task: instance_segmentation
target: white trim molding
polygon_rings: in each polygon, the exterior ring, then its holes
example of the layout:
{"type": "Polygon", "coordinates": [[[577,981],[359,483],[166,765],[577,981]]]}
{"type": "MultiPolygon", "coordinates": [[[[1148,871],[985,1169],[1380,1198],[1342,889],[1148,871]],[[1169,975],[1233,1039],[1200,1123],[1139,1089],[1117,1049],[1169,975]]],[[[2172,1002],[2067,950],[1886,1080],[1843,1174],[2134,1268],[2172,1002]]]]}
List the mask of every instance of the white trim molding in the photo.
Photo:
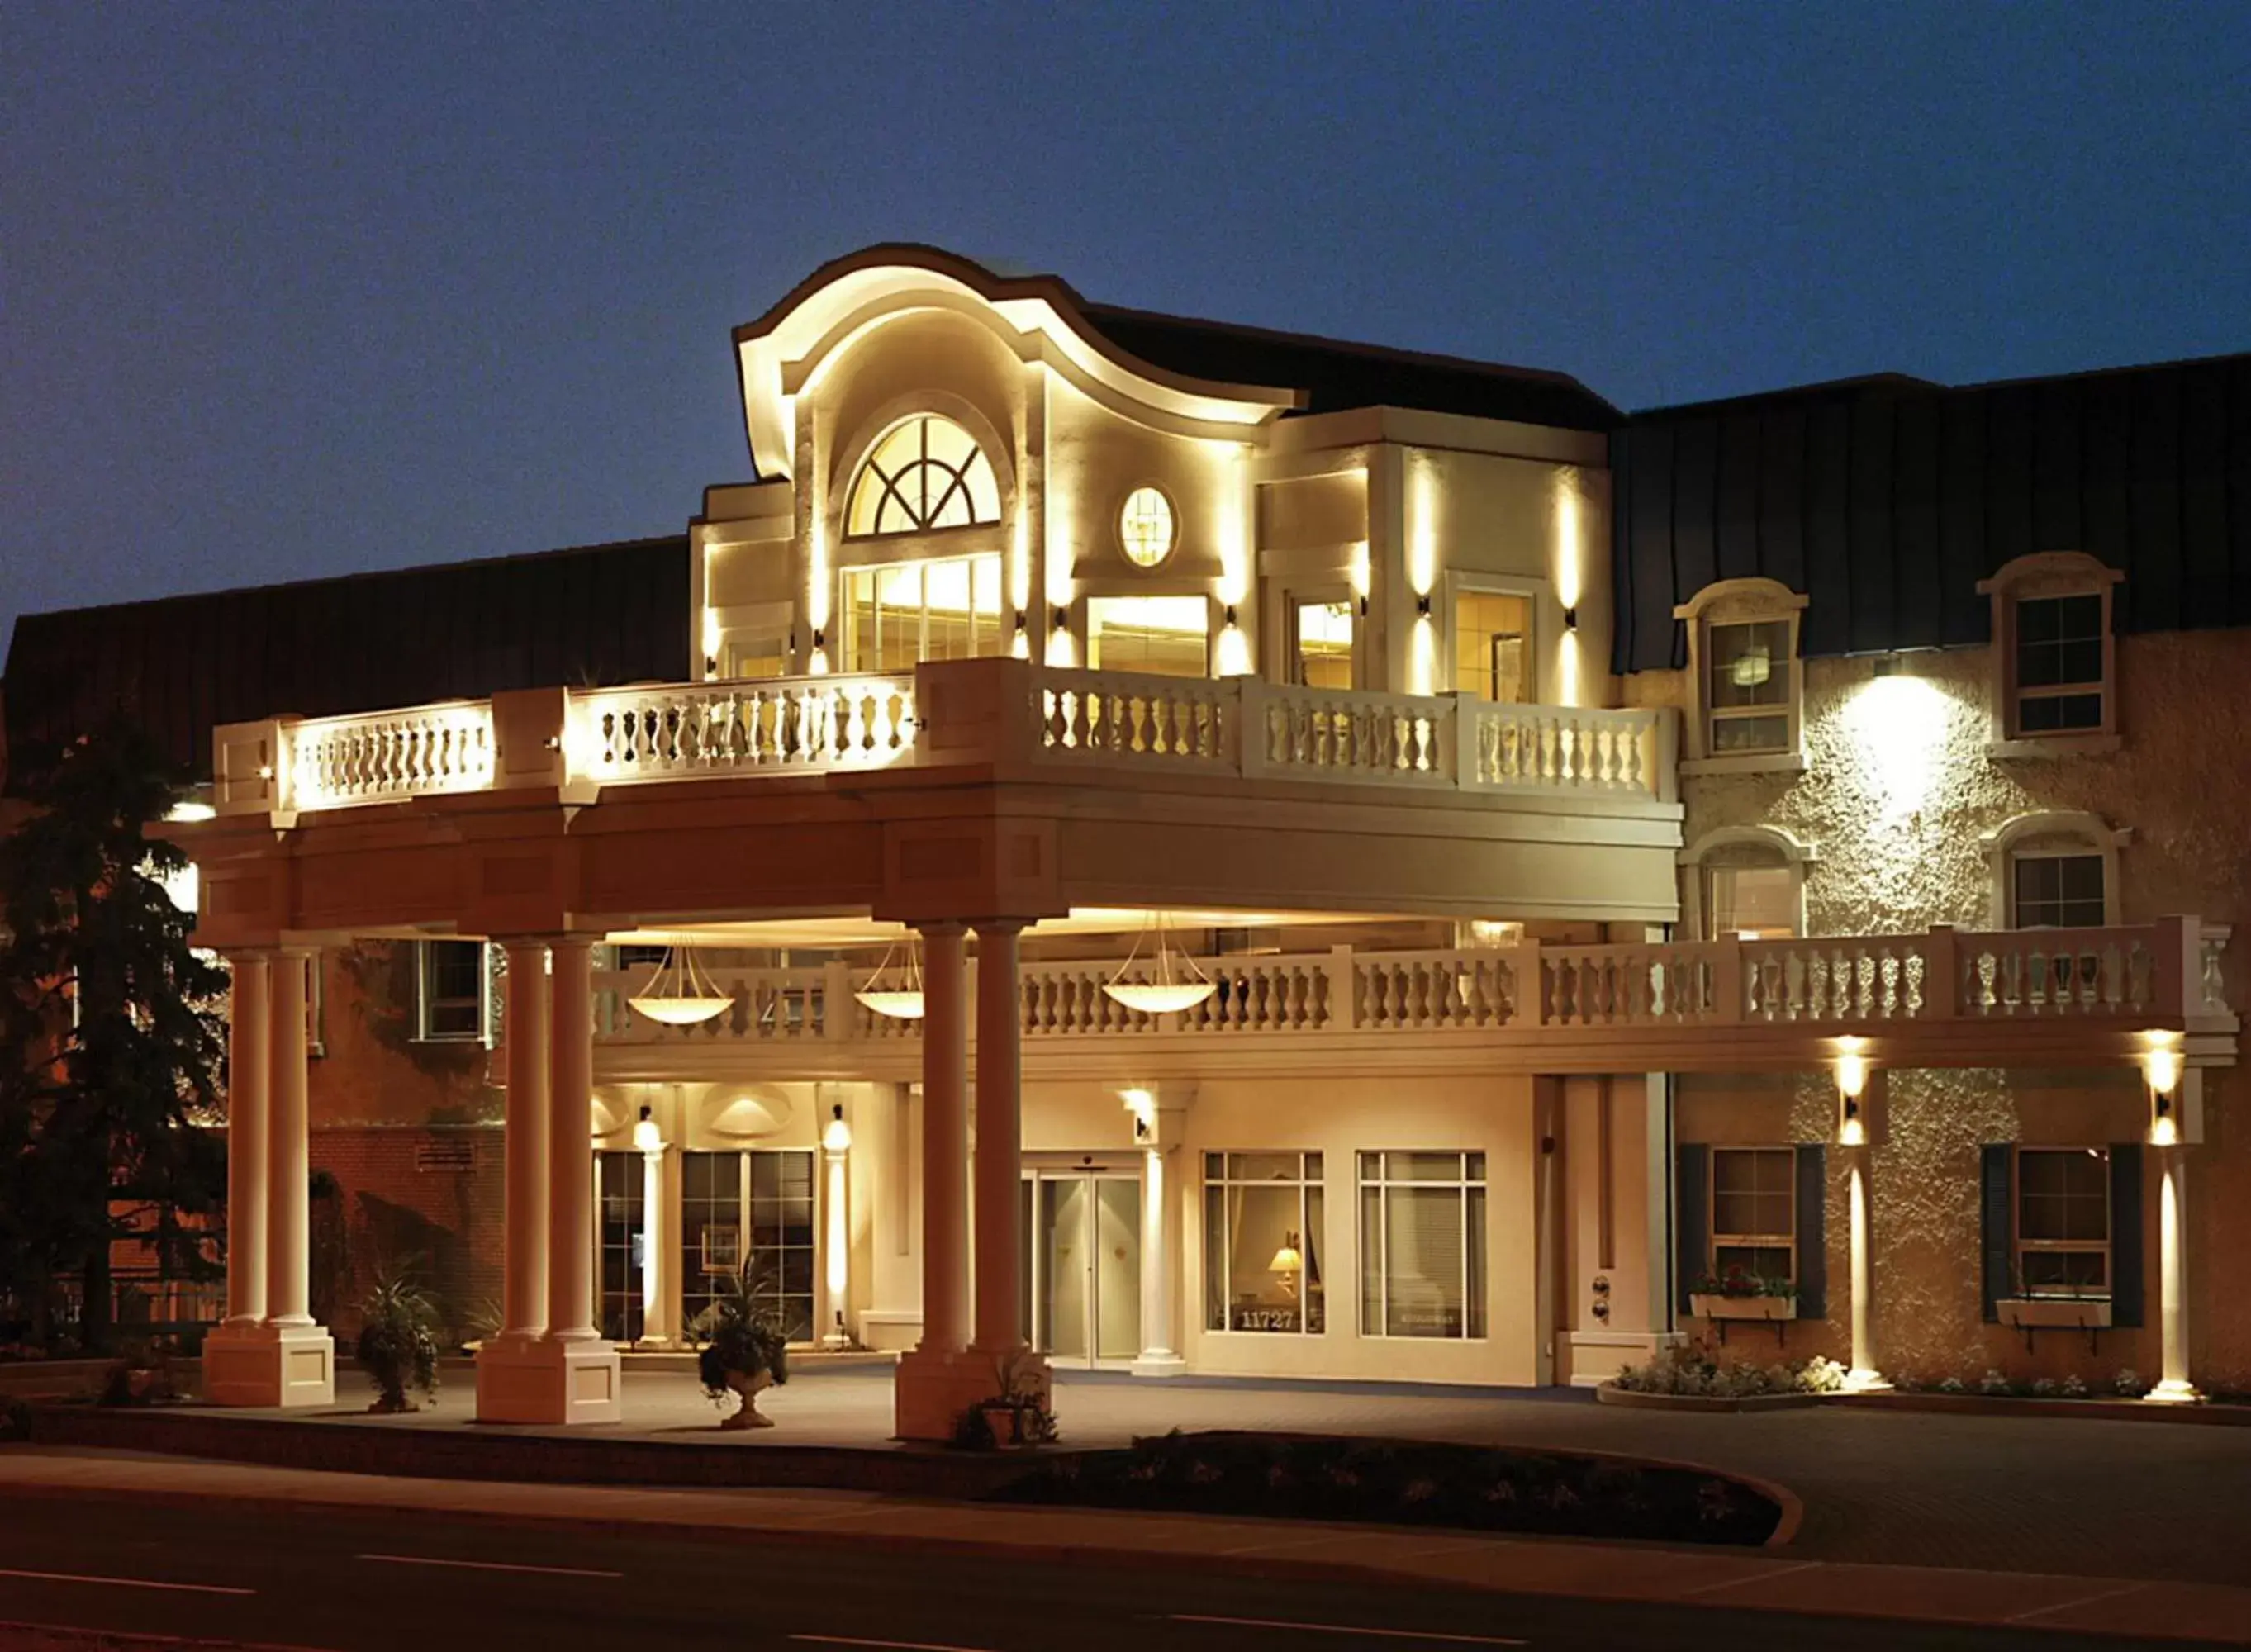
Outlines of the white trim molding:
{"type": "Polygon", "coordinates": [[[1770,825],[1731,825],[1709,829],[1676,854],[1676,862],[1682,869],[1682,916],[1688,932],[1697,939],[1709,939],[1705,873],[1713,856],[1732,851],[1763,851],[1769,864],[1778,864],[1792,871],[1794,924],[1798,935],[1805,934],[1804,884],[1808,868],[1819,861],[1818,848],[1786,829],[1770,825]]]}
{"type": "Polygon", "coordinates": [[[2012,559],[1975,587],[1991,602],[1991,733],[1987,752],[1990,757],[2043,757],[2114,750],[2119,747],[2113,589],[2124,577],[2089,554],[2072,550],[2030,553],[2012,559]],[[2017,675],[2017,606],[2020,600],[2093,595],[2101,598],[2102,674],[2099,689],[2102,710],[2099,723],[2083,728],[2026,733],[2020,725],[2017,675]]]}
{"type": "Polygon", "coordinates": [[[1801,619],[1809,599],[1774,579],[1757,577],[1719,580],[1705,586],[1673,611],[1673,618],[1686,624],[1693,712],[1689,720],[1687,754],[1680,767],[1682,774],[1763,771],[1803,773],[1802,737],[1803,667],[1800,653],[1801,619]],[[1788,628],[1784,707],[1788,725],[1787,745],[1775,751],[1717,753],[1710,739],[1712,715],[1705,662],[1709,653],[1709,631],[1714,625],[1737,625],[1786,621],[1788,628]]]}
{"type": "Polygon", "coordinates": [[[2112,927],[2122,923],[2119,853],[2131,840],[2131,827],[2113,828],[2100,816],[2086,812],[2047,810],[2024,812],[1979,835],[1980,849],[1987,862],[1989,893],[1987,925],[1995,930],[2014,927],[2011,895],[2012,866],[2020,854],[2097,854],[2102,857],[2104,875],[2104,925],[2112,927]]]}

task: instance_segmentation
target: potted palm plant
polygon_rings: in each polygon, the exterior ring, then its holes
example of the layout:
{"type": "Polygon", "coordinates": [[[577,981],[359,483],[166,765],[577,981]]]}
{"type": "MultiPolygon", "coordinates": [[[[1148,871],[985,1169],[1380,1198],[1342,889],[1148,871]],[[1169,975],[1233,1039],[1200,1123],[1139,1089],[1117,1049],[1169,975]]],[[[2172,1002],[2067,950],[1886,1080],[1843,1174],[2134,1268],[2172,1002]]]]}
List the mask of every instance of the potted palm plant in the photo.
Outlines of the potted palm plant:
{"type": "Polygon", "coordinates": [[[719,1427],[727,1430],[771,1427],[774,1420],[757,1409],[757,1396],[767,1388],[787,1381],[786,1340],[769,1268],[748,1268],[722,1275],[719,1296],[689,1326],[689,1339],[701,1344],[697,1366],[703,1386],[715,1403],[723,1406],[729,1393],[739,1397],[739,1407],[722,1418],[719,1427]]]}
{"type": "Polygon", "coordinates": [[[431,1297],[405,1272],[381,1272],[360,1305],[363,1324],[357,1345],[358,1362],[375,1384],[377,1397],[368,1408],[377,1414],[398,1414],[419,1409],[409,1395],[410,1389],[433,1403],[438,1385],[438,1308],[431,1297]]]}

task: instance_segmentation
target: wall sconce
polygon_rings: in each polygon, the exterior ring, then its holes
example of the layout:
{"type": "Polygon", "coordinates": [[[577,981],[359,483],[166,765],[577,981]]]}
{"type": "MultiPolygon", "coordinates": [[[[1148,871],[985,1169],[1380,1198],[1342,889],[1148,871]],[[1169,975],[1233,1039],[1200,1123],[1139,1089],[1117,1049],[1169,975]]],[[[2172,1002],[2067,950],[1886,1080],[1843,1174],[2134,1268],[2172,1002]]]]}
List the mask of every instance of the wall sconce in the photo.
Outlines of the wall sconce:
{"type": "Polygon", "coordinates": [[[2144,1056],[2144,1068],[2151,1100],[2151,1119],[2148,1138],[2151,1144],[2162,1147],[2178,1146],[2180,1138],[2175,1097],[2184,1065],[2175,1034],[2154,1033],[2144,1035],[2150,1041],[2144,1056]]]}
{"type": "Polygon", "coordinates": [[[1067,630],[1069,623],[1068,605],[1061,605],[1054,608],[1052,615],[1052,628],[1058,632],[1067,630]]]}
{"type": "Polygon", "coordinates": [[[1428,593],[1423,593],[1417,597],[1417,612],[1419,616],[1429,617],[1431,613],[1431,601],[1428,593]]]}
{"type": "Polygon", "coordinates": [[[1575,604],[1565,607],[1563,611],[1563,623],[1566,630],[1576,630],[1578,624],[1578,609],[1575,604]]]}
{"type": "Polygon", "coordinates": [[[1867,1144],[1867,1126],[1861,1102],[1870,1068],[1864,1052],[1864,1040],[1857,1039],[1840,1040],[1840,1052],[1836,1060],[1835,1075],[1839,1098],[1838,1140],[1841,1146],[1860,1147],[1867,1144]]]}
{"type": "Polygon", "coordinates": [[[817,652],[825,649],[825,629],[817,626],[813,634],[813,648],[817,652]]]}
{"type": "Polygon", "coordinates": [[[1028,617],[1025,612],[1020,609],[1015,612],[1015,632],[1020,635],[1025,634],[1028,631],[1028,617]]]}
{"type": "Polygon", "coordinates": [[[1368,617],[1369,610],[1369,599],[1366,594],[1361,594],[1358,598],[1358,614],[1360,618],[1364,619],[1368,617]]]}
{"type": "Polygon", "coordinates": [[[1227,627],[1235,627],[1237,624],[1237,614],[1236,605],[1229,604],[1224,608],[1223,623],[1227,627]]]}

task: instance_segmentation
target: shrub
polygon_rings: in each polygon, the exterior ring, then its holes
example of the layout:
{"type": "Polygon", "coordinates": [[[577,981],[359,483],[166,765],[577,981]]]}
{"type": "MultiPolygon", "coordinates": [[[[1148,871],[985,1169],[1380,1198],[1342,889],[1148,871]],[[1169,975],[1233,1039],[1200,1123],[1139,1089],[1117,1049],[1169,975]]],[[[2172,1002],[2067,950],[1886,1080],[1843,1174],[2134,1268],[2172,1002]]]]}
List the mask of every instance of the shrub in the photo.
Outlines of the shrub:
{"type": "Polygon", "coordinates": [[[1979,1382],[1979,1393],[1988,1396],[2005,1396],[2014,1393],[2014,1386],[2004,1372],[1990,1367],[1979,1382]]]}
{"type": "Polygon", "coordinates": [[[2043,1377],[2033,1380],[2030,1386],[2030,1394],[2035,1398],[2047,1399],[2057,1397],[2060,1386],[2054,1379],[2043,1377]]]}
{"type": "Polygon", "coordinates": [[[163,1351],[136,1344],[117,1358],[107,1369],[95,1403],[104,1407],[130,1407],[172,1403],[182,1398],[170,1357],[163,1351]]]}
{"type": "Polygon", "coordinates": [[[1949,1394],[1960,1394],[1965,1392],[1966,1386],[1959,1377],[1950,1375],[1940,1380],[1936,1386],[1937,1392],[1949,1394]]]}
{"type": "Polygon", "coordinates": [[[1709,1346],[1697,1340],[1660,1347],[1645,1365],[1626,1366],[1614,1380],[1618,1388],[1637,1392],[1687,1397],[1736,1399],[1797,1393],[1832,1393],[1842,1388],[1845,1367],[1818,1356],[1796,1367],[1779,1363],[1768,1366],[1725,1364],[1709,1346]]]}
{"type": "Polygon", "coordinates": [[[2136,1371],[2131,1368],[2125,1368],[2117,1372],[2113,1383],[2114,1392],[2120,1397],[2130,1399],[2140,1399],[2147,1391],[2147,1386],[2136,1371]]]}
{"type": "Polygon", "coordinates": [[[2063,1379],[2060,1389],[2062,1397],[2072,1399],[2082,1399],[2088,1396],[2089,1390],[2084,1380],[2076,1374],[2071,1374],[2063,1379]]]}

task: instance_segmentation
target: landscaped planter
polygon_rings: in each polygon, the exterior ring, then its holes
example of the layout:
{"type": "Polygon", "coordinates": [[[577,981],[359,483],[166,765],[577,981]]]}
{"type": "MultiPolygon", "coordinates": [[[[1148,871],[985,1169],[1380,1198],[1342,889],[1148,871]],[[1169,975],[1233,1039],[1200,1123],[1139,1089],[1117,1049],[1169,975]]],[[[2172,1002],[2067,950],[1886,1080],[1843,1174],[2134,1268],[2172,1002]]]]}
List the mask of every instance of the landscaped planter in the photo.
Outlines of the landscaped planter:
{"type": "Polygon", "coordinates": [[[1794,1297],[1770,1296],[1734,1296],[1697,1293],[1690,1296],[1692,1313],[1710,1321],[1790,1321],[1797,1317],[1794,1297]]]}
{"type": "Polygon", "coordinates": [[[1622,1388],[1607,1381],[1596,1387],[1596,1395],[1598,1403],[1638,1408],[1724,1413],[1807,1407],[1819,1404],[1826,1396],[1814,1393],[1790,1393],[1735,1396],[1685,1395],[1622,1388]]]}
{"type": "Polygon", "coordinates": [[[2109,1299],[2040,1297],[2000,1299],[1995,1305],[2001,1323],[2020,1329],[2062,1328],[2067,1329],[2107,1329],[2112,1325],[2112,1306],[2109,1299]]]}

